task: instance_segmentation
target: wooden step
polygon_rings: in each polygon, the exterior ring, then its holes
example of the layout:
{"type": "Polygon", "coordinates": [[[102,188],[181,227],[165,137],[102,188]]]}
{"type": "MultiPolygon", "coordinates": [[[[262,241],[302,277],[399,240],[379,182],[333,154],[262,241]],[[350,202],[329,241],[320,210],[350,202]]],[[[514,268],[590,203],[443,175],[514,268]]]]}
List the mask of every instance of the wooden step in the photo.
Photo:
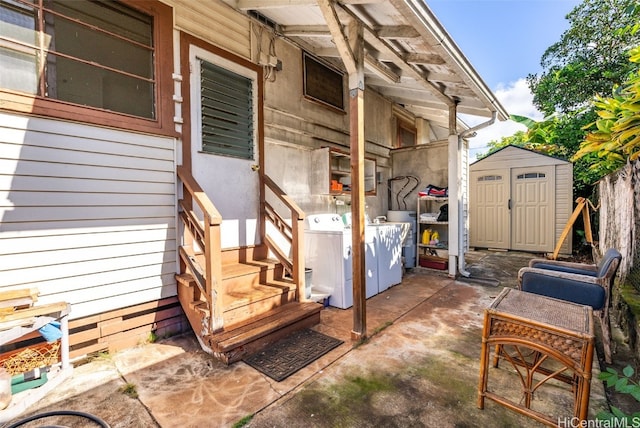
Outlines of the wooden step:
{"type": "MultiPolygon", "coordinates": [[[[253,318],[278,307],[296,301],[296,295],[297,291],[294,283],[289,280],[278,280],[272,279],[263,284],[259,279],[259,274],[264,267],[250,266],[236,266],[229,270],[232,274],[229,280],[223,280],[223,290],[221,295],[223,311],[222,315],[224,326],[231,326],[253,318]]],[[[176,276],[180,301],[194,331],[201,331],[204,320],[210,316],[208,305],[199,295],[195,280],[188,274],[176,276]]]]}
{"type": "Polygon", "coordinates": [[[249,320],[225,327],[223,331],[212,335],[205,339],[218,359],[227,364],[239,361],[246,356],[250,355],[287,336],[293,332],[316,325],[320,322],[320,313],[322,305],[312,302],[293,302],[273,309],[249,320]]]}

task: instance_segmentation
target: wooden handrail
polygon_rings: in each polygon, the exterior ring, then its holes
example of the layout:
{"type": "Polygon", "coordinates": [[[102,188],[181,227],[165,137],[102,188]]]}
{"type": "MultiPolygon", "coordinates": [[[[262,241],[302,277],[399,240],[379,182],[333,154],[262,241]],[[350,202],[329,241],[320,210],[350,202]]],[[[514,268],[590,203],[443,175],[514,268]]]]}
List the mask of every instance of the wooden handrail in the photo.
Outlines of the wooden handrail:
{"type": "Polygon", "coordinates": [[[207,221],[206,223],[210,225],[220,225],[222,221],[222,217],[204,191],[186,169],[182,166],[177,166],[177,174],[184,186],[192,196],[193,199],[202,210],[207,221]]]}
{"type": "Polygon", "coordinates": [[[269,177],[263,174],[263,180],[266,185],[292,212],[295,216],[294,217],[300,220],[304,220],[305,214],[291,198],[269,177]]]}
{"type": "Polygon", "coordinates": [[[275,241],[266,235],[266,228],[262,228],[264,234],[263,241],[283,266],[284,269],[290,274],[297,289],[298,300],[305,300],[304,251],[304,230],[303,225],[305,214],[293,200],[268,176],[261,174],[261,180],[265,188],[261,198],[263,222],[269,221],[274,225],[276,230],[280,233],[291,246],[290,257],[291,255],[291,261],[277,245],[275,241]],[[277,213],[273,206],[266,201],[266,187],[290,210],[291,216],[291,225],[288,225],[281,215],[277,213]]]}
{"type": "Polygon", "coordinates": [[[224,326],[222,314],[224,309],[222,303],[222,292],[221,288],[222,278],[221,235],[220,226],[222,222],[222,217],[201,187],[184,167],[178,166],[176,171],[178,177],[182,182],[185,194],[180,202],[179,206],[182,211],[179,217],[185,224],[184,229],[190,233],[190,242],[195,241],[204,255],[203,266],[197,264],[195,257],[190,257],[186,251],[180,251],[181,262],[181,270],[190,269],[199,288],[199,295],[203,297],[208,307],[210,316],[206,318],[207,325],[205,330],[209,333],[220,331],[224,326]],[[202,221],[198,219],[192,209],[194,200],[202,210],[205,221],[203,226],[202,221]],[[201,268],[204,272],[204,279],[202,274],[197,270],[201,268]]]}

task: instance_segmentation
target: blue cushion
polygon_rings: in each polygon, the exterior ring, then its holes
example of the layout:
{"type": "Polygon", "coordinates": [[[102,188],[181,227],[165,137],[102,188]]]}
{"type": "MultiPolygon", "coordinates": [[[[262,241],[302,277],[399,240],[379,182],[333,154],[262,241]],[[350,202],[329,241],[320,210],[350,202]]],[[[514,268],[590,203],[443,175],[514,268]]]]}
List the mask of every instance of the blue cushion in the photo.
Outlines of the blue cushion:
{"type": "Polygon", "coordinates": [[[615,249],[612,248],[606,251],[598,266],[597,277],[601,277],[605,276],[612,262],[616,259],[621,260],[621,254],[615,249]]]}
{"type": "Polygon", "coordinates": [[[595,277],[597,272],[595,270],[581,269],[577,267],[571,267],[548,263],[540,262],[539,263],[535,263],[532,267],[554,271],[572,273],[576,274],[587,275],[595,277]]]}
{"type": "Polygon", "coordinates": [[[525,272],[522,277],[522,282],[521,289],[524,291],[571,302],[591,306],[595,311],[603,308],[605,300],[605,289],[596,284],[585,283],[552,276],[544,275],[532,272],[525,272]]]}

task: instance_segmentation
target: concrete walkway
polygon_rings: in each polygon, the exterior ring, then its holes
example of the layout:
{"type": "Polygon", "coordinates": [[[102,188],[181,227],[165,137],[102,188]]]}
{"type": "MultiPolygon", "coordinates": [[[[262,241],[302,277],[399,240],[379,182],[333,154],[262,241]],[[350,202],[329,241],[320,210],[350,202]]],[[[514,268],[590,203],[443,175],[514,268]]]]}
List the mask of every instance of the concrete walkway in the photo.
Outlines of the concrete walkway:
{"type": "MultiPolygon", "coordinates": [[[[482,411],[476,406],[483,311],[505,285],[499,274],[491,274],[501,285],[456,281],[439,272],[416,269],[404,276],[403,283],[367,300],[367,329],[370,340],[360,344],[351,343],[352,311],[327,308],[321,312],[322,321],[317,330],[346,342],[282,382],[276,382],[242,362],[226,367],[203,352],[191,334],[139,346],[113,355],[106,355],[75,367],[73,377],[28,412],[33,413],[61,409],[87,412],[98,416],[114,427],[230,427],[242,420],[250,427],[485,427],[536,427],[540,424],[488,400],[482,411]]],[[[568,421],[572,411],[572,395],[565,385],[550,384],[539,390],[534,401],[536,407],[568,421]]],[[[590,418],[607,406],[596,363],[591,387],[590,418]]],[[[490,374],[498,383],[512,387],[515,395],[519,393],[519,381],[503,366],[490,374]]],[[[470,272],[487,279],[493,277],[478,267],[481,260],[493,255],[485,253],[469,257],[470,272]]],[[[510,258],[501,264],[524,266],[531,255],[523,255],[521,260],[510,258]]],[[[50,419],[45,422],[78,426],[71,420],[50,419]]]]}

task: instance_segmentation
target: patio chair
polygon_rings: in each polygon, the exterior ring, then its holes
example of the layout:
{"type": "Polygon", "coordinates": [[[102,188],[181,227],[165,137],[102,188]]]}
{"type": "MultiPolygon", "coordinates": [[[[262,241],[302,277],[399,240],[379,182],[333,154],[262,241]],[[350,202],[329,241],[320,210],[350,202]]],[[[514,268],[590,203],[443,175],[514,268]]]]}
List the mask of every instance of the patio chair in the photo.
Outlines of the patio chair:
{"type": "Polygon", "coordinates": [[[591,306],[599,318],[602,330],[605,361],[611,365],[611,339],[609,313],[609,302],[611,290],[622,256],[616,249],[608,249],[598,264],[587,264],[541,259],[534,259],[530,261],[529,266],[519,270],[518,279],[518,285],[521,290],[575,303],[591,306]]]}

